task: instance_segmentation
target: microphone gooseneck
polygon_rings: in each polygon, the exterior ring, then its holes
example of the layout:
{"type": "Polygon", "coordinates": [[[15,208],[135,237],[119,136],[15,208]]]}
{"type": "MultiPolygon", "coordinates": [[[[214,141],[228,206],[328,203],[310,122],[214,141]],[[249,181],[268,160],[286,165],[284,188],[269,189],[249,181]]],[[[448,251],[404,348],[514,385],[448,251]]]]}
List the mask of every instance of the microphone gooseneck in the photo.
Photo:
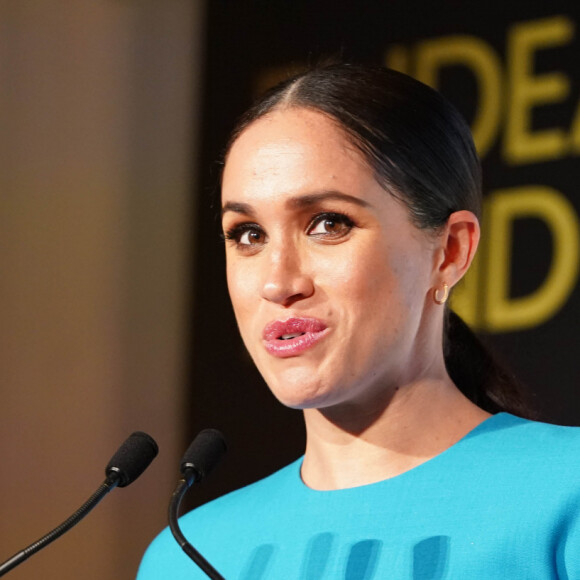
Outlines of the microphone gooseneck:
{"type": "Polygon", "coordinates": [[[70,529],[86,516],[106,495],[116,487],[125,487],[134,481],[149,465],[158,453],[158,446],[152,437],[142,432],[134,432],[119,448],[105,469],[106,479],[92,496],[72,515],[61,524],[34,543],[17,553],[0,565],[0,576],[4,575],[34,554],[51,543],[70,529]]]}
{"type": "Polygon", "coordinates": [[[193,484],[203,480],[222,458],[227,448],[222,434],[214,429],[207,429],[200,432],[194,440],[184,455],[180,465],[181,477],[171,497],[169,508],[169,525],[174,538],[183,550],[207,576],[213,580],[226,580],[187,540],[180,529],[178,521],[179,507],[185,494],[193,484]]]}

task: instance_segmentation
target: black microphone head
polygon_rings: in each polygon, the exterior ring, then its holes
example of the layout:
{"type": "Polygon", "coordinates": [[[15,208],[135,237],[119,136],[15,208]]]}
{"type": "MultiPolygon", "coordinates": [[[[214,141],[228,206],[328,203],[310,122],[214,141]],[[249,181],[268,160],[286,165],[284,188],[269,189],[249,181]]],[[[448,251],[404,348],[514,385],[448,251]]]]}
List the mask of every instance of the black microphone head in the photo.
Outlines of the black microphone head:
{"type": "Polygon", "coordinates": [[[154,439],[146,433],[137,431],[131,434],[119,448],[110,461],[105,469],[107,477],[115,474],[118,479],[118,487],[125,487],[137,479],[149,465],[158,453],[158,446],[154,439]]]}
{"type": "Polygon", "coordinates": [[[193,469],[196,473],[196,481],[202,481],[219,462],[227,450],[225,440],[221,432],[215,429],[204,429],[195,438],[185,453],[182,459],[180,468],[183,475],[187,469],[193,469]]]}

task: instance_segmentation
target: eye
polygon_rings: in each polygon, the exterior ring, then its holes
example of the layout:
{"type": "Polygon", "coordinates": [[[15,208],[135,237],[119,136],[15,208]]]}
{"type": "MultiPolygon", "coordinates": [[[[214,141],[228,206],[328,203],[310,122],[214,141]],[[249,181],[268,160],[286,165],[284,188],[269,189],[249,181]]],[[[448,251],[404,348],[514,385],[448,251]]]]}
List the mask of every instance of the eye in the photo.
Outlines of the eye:
{"type": "Polygon", "coordinates": [[[224,235],[225,239],[232,241],[239,247],[245,249],[261,245],[265,243],[266,239],[266,235],[262,228],[256,224],[250,223],[238,225],[226,231],[224,235]]]}
{"type": "Polygon", "coordinates": [[[261,230],[255,229],[248,229],[241,234],[239,238],[238,243],[242,245],[254,245],[259,244],[264,242],[265,235],[261,230]]]}
{"type": "Polygon", "coordinates": [[[337,239],[346,235],[351,231],[355,224],[349,217],[343,214],[335,213],[325,213],[317,216],[313,219],[309,226],[307,233],[312,236],[323,238],[337,239]]]}

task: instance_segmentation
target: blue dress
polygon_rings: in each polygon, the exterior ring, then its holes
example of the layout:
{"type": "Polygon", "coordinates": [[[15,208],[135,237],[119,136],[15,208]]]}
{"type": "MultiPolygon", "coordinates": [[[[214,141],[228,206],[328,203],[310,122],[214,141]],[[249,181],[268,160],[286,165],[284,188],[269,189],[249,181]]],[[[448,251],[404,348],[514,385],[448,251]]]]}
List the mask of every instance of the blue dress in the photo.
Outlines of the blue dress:
{"type": "MultiPolygon", "coordinates": [[[[526,420],[501,412],[486,420],[445,452],[400,475],[374,484],[341,490],[315,491],[304,485],[300,477],[301,459],[260,481],[207,504],[185,515],[180,522],[186,537],[227,580],[323,580],[409,579],[413,580],[580,579],[580,428],[555,426],[526,420]]],[[[180,549],[167,528],[150,545],[139,568],[138,580],[187,580],[207,578],[180,549]]]]}

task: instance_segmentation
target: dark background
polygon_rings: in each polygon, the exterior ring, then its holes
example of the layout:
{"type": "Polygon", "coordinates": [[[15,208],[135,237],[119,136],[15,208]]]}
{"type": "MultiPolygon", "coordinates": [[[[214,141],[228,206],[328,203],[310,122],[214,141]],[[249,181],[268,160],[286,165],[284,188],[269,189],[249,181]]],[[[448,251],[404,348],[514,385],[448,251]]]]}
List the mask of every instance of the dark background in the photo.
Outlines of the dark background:
{"type": "MultiPolygon", "coordinates": [[[[498,53],[505,71],[506,34],[514,23],[563,14],[578,21],[580,6],[577,2],[523,2],[510,0],[502,3],[453,1],[438,2],[392,1],[361,2],[213,1],[207,5],[206,50],[202,112],[202,145],[198,163],[201,179],[193,244],[196,249],[192,331],[190,408],[186,409],[191,437],[204,426],[222,429],[229,443],[230,453],[209,484],[202,486],[193,501],[197,504],[259,478],[299,456],[304,450],[302,413],[282,407],[269,392],[241,343],[227,294],[223,245],[219,235],[219,157],[235,120],[253,100],[265,74],[272,70],[288,72],[331,56],[358,62],[384,63],[387,47],[395,42],[411,46],[418,40],[461,33],[480,37],[498,53]]],[[[580,398],[575,391],[579,384],[577,329],[580,321],[580,298],[578,284],[564,306],[550,320],[524,331],[481,334],[525,385],[544,421],[580,425],[580,398]]],[[[565,194],[579,212],[580,208],[578,159],[573,155],[554,161],[508,166],[501,156],[503,122],[493,146],[483,159],[484,191],[527,184],[545,184],[565,194]]],[[[511,297],[526,295],[539,286],[548,271],[552,250],[549,230],[539,219],[518,220],[514,227],[511,297]]],[[[580,75],[577,71],[580,45],[574,37],[568,44],[538,52],[534,65],[536,74],[560,69],[569,76],[572,85],[569,100],[534,109],[533,128],[554,127],[570,128],[580,91],[580,75]]],[[[477,105],[477,88],[470,72],[460,67],[450,67],[439,78],[439,88],[471,122],[477,105]]]]}

